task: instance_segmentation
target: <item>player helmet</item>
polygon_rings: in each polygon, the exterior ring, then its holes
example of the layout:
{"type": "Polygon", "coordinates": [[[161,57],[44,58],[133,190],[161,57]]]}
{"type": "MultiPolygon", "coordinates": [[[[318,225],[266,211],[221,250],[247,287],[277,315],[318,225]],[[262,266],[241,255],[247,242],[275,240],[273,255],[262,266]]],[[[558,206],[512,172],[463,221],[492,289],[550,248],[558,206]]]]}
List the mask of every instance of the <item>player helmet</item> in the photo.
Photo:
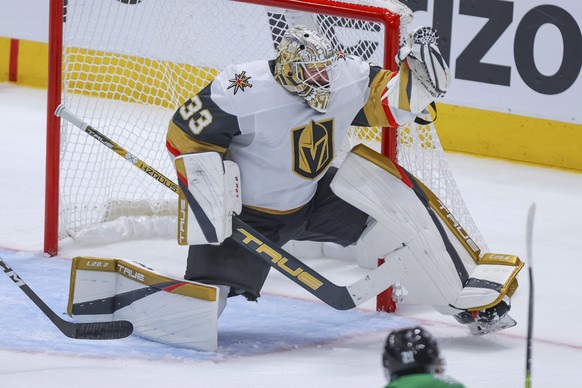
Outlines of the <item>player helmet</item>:
{"type": "Polygon", "coordinates": [[[337,75],[336,65],[336,54],[329,40],[316,32],[301,25],[293,27],[286,32],[278,46],[274,72],[275,79],[286,89],[292,93],[304,98],[310,107],[320,112],[326,112],[329,102],[332,84],[337,75]]]}
{"type": "Polygon", "coordinates": [[[404,375],[426,373],[442,373],[444,362],[441,358],[437,343],[430,333],[420,327],[414,327],[391,332],[386,339],[383,355],[383,364],[386,376],[389,381],[404,375]]]}

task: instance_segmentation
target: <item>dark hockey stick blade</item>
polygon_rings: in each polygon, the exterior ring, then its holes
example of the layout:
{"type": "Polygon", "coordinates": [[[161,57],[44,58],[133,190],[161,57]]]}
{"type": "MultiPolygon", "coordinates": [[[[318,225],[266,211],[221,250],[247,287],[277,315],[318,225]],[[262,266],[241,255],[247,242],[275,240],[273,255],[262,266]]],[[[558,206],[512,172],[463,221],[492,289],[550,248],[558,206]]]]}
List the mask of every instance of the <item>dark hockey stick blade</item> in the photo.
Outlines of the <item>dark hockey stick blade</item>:
{"type": "Polygon", "coordinates": [[[120,321],[85,323],[74,323],[65,321],[67,324],[61,330],[67,337],[77,339],[99,340],[118,339],[126,338],[133,333],[133,326],[131,322],[122,320],[120,321]]]}
{"type": "Polygon", "coordinates": [[[124,338],[133,333],[133,325],[128,321],[121,321],[86,323],[78,323],[66,321],[58,316],[14,271],[0,256],[0,269],[22,290],[65,336],[76,339],[91,339],[95,340],[116,339],[124,338]]]}

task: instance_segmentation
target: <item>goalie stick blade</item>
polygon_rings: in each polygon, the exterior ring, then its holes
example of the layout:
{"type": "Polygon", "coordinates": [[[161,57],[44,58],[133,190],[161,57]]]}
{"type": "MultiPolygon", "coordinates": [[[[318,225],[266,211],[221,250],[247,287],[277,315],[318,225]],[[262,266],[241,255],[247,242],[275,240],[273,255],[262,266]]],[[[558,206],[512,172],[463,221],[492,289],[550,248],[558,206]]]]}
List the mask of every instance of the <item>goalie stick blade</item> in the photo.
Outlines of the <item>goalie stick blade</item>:
{"type": "Polygon", "coordinates": [[[133,326],[131,322],[127,321],[114,321],[110,322],[78,323],[65,322],[69,324],[62,328],[61,330],[67,337],[77,339],[100,340],[120,339],[125,338],[132,334],[133,330],[133,326]]]}

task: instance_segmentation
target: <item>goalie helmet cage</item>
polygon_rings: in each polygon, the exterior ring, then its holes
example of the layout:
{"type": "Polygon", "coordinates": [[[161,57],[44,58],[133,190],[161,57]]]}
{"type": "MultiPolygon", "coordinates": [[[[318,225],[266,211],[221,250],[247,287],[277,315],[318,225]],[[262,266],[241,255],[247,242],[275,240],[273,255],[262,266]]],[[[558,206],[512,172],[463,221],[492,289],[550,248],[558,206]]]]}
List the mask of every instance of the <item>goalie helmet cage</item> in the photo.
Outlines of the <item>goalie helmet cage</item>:
{"type": "MultiPolygon", "coordinates": [[[[67,237],[112,240],[119,236],[174,236],[177,206],[174,195],[145,174],[139,172],[105,147],[53,114],[61,102],[71,111],[170,178],[175,179],[175,172],[165,149],[165,133],[169,119],[179,106],[213,79],[221,69],[231,63],[274,58],[276,45],[290,25],[301,24],[317,29],[331,40],[338,51],[357,55],[396,71],[395,54],[412,18],[411,10],[396,0],[207,0],[203,1],[181,0],[51,0],[49,16],[49,77],[47,115],[47,159],[45,209],[45,253],[57,255],[59,240],[67,237]]],[[[434,126],[413,124],[398,128],[350,128],[349,137],[335,159],[340,160],[352,146],[362,142],[397,161],[425,183],[440,198],[483,251],[484,243],[463,201],[448,165],[434,126]]]]}

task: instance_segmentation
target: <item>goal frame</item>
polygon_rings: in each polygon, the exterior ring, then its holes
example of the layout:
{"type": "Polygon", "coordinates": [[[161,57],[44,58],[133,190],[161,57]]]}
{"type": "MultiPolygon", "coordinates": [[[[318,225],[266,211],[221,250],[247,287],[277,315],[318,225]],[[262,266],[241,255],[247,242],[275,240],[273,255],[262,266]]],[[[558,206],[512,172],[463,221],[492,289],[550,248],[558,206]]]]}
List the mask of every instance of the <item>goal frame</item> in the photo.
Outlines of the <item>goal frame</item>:
{"type": "MultiPolygon", "coordinates": [[[[62,41],[65,0],[50,0],[49,21],[49,58],[48,67],[49,73],[47,97],[46,162],[44,241],[44,251],[51,256],[58,255],[58,226],[59,198],[61,123],[61,119],[53,114],[61,102],[62,68],[62,41]]],[[[396,70],[397,66],[394,58],[399,46],[399,40],[400,16],[385,9],[371,6],[348,3],[339,3],[327,0],[230,0],[236,2],[249,3],[259,5],[288,8],[294,10],[328,14],[334,16],[353,18],[384,24],[384,68],[391,70],[396,70]]],[[[397,137],[397,128],[383,128],[381,139],[381,152],[396,161],[397,137]]]]}

